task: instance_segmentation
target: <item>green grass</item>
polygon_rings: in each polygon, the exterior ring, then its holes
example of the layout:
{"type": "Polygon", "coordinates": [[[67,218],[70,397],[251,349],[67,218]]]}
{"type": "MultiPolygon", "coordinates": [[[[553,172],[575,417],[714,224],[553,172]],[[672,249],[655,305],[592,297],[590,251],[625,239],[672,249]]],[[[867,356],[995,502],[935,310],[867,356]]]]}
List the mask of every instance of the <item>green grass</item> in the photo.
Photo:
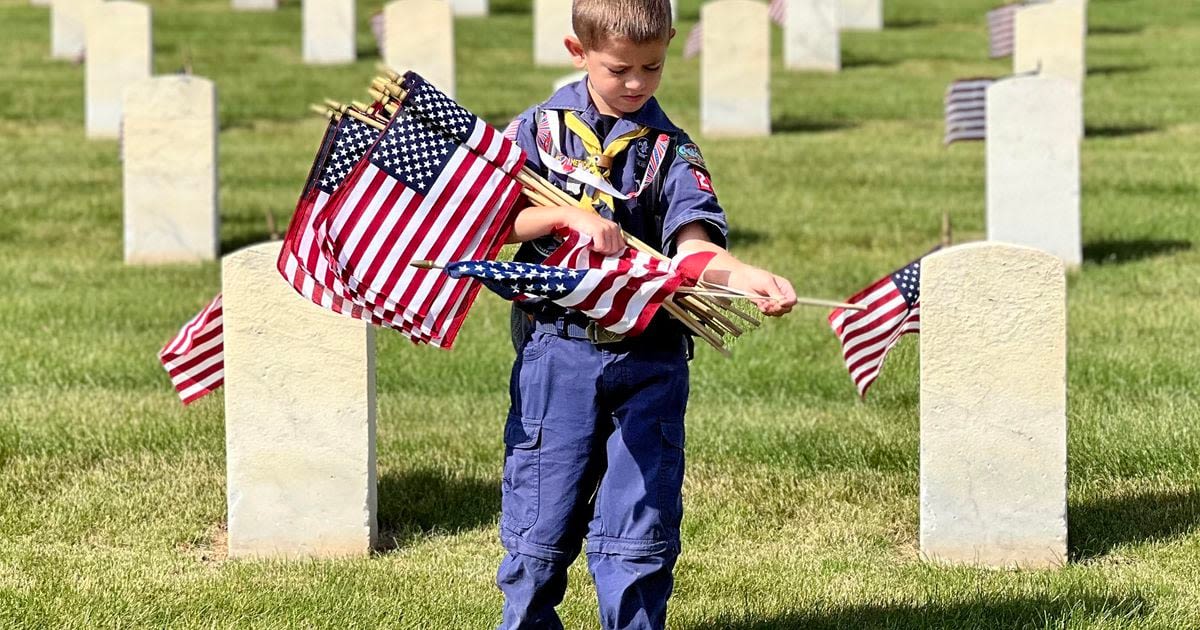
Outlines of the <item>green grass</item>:
{"type": "MultiPolygon", "coordinates": [[[[1070,280],[1070,566],[1058,571],[1001,571],[929,567],[917,557],[917,341],[900,343],[866,404],[857,402],[821,310],[803,310],[737,342],[731,362],[703,349],[693,366],[684,541],[670,623],[676,628],[1171,628],[1200,627],[1200,445],[1196,330],[1200,328],[1199,102],[1200,6],[1175,0],[1092,0],[1083,162],[1083,223],[1086,263],[1070,280]]],[[[48,11],[21,0],[0,0],[0,437],[0,626],[22,628],[115,626],[484,628],[496,624],[501,598],[491,581],[502,551],[496,539],[507,367],[511,357],[503,303],[483,298],[452,353],[412,347],[396,334],[380,334],[378,347],[380,518],[385,544],[371,559],[282,563],[226,561],[221,550],[225,510],[222,394],[182,409],[154,357],[161,344],[220,288],[218,264],[132,269],[121,264],[121,169],[115,142],[83,140],[82,67],[48,59],[48,11]]],[[[987,60],[983,15],[991,0],[888,0],[886,32],[846,34],[839,76],[772,71],[774,135],[767,140],[700,140],[731,220],[737,254],[791,277],[801,293],[841,298],[924,250],[936,240],[941,213],[951,212],[960,239],[981,238],[983,229],[983,154],[981,145],[940,146],[941,95],[956,76],[1004,74],[1007,62],[987,60]]],[[[266,237],[266,211],[285,222],[307,170],[322,125],[305,108],[320,98],[359,99],[376,62],[365,19],[378,3],[360,3],[359,63],[313,69],[299,63],[299,4],[290,0],[275,14],[233,14],[227,0],[155,0],[155,71],[172,73],[187,62],[219,87],[222,241],[225,252],[266,237]]],[[[545,95],[560,70],[532,68],[528,1],[500,0],[491,18],[457,22],[460,101],[498,124],[545,95]]],[[[677,123],[697,130],[698,62],[679,58],[682,37],[674,43],[660,100],[677,123]]],[[[595,600],[585,568],[577,563],[562,612],[569,627],[595,627],[595,600]]],[[[695,0],[681,7],[681,34],[699,15],[695,0]]]]}

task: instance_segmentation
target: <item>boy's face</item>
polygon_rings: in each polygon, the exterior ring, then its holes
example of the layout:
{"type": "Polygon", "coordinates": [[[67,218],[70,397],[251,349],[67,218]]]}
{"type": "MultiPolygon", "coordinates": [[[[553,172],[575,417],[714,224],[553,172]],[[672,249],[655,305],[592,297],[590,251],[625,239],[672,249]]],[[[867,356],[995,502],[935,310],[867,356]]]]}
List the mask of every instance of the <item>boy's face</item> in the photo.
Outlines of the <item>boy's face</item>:
{"type": "MultiPolygon", "coordinates": [[[[609,37],[597,49],[585,49],[576,37],[568,36],[564,43],[571,54],[576,67],[587,72],[589,91],[595,105],[601,114],[619,116],[637,111],[653,96],[660,83],[669,39],[636,44],[625,38],[609,37]]],[[[672,28],[671,37],[675,34],[672,28]]]]}

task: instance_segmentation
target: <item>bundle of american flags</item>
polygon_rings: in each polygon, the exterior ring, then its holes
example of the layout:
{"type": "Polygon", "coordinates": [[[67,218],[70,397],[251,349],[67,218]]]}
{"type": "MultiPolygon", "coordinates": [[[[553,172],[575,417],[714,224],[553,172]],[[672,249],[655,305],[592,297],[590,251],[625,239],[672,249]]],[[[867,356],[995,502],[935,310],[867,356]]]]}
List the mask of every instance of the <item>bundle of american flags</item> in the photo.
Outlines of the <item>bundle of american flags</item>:
{"type": "MultiPolygon", "coordinates": [[[[683,58],[692,58],[698,55],[702,48],[702,24],[699,20],[689,31],[684,45],[683,58]]],[[[771,22],[781,27],[785,27],[787,0],[770,0],[768,7],[768,17],[771,22]]]]}
{"type": "Polygon", "coordinates": [[[454,278],[474,278],[505,299],[523,302],[549,301],[584,314],[602,328],[619,335],[634,336],[643,332],[665,299],[677,292],[696,285],[703,270],[715,255],[711,252],[692,253],[666,262],[629,247],[615,255],[603,255],[591,249],[591,237],[577,232],[569,231],[558,235],[564,240],[541,264],[489,261],[460,261],[445,265],[444,272],[454,278]]]}
{"type": "Polygon", "coordinates": [[[878,376],[888,352],[904,334],[920,332],[920,294],[921,258],[872,283],[846,301],[867,307],[858,311],[841,308],[832,311],[828,320],[842,347],[843,359],[860,396],[864,399],[870,386],[878,376]]]}
{"type": "Polygon", "coordinates": [[[984,140],[986,136],[986,90],[996,80],[992,78],[964,78],[952,82],[947,88],[944,99],[944,111],[945,127],[943,143],[949,145],[955,142],[984,140]]]}
{"type": "MultiPolygon", "coordinates": [[[[495,259],[507,237],[522,194],[534,206],[578,205],[577,201],[525,166],[525,155],[515,143],[465,109],[414,72],[377,78],[369,91],[376,100],[370,105],[331,105],[330,119],[283,243],[277,265],[282,276],[299,294],[325,309],[400,332],[414,342],[450,349],[481,286],[468,279],[441,273],[413,263],[495,259]]],[[[220,319],[204,330],[204,344],[192,344],[196,326],[215,310],[210,307],[169,342],[160,357],[182,399],[188,403],[220,386],[220,319]]],[[[759,324],[727,299],[701,295],[667,295],[644,304],[651,312],[660,306],[708,343],[725,353],[724,340],[742,335],[734,316],[755,327],[759,324]]],[[[639,258],[662,265],[666,257],[627,235],[639,258]]],[[[639,301],[630,301],[628,315],[640,321],[639,301]]]]}

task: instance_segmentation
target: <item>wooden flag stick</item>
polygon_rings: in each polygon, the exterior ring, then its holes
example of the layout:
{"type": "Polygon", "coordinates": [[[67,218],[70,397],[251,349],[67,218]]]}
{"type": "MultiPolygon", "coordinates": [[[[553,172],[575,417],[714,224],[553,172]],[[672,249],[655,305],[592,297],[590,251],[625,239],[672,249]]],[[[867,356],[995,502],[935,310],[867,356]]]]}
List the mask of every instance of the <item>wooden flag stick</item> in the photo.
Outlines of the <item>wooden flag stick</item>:
{"type": "Polygon", "coordinates": [[[946,247],[950,247],[952,244],[952,229],[951,220],[949,212],[943,212],[942,219],[941,246],[946,247]]]}
{"type": "MultiPolygon", "coordinates": [[[[713,290],[701,289],[697,290],[689,289],[680,289],[679,292],[686,292],[698,295],[709,295],[728,298],[737,297],[754,300],[760,299],[777,300],[782,299],[778,296],[764,296],[710,282],[703,282],[704,287],[712,287],[713,290]]],[[[815,298],[797,297],[797,303],[803,305],[820,306],[859,311],[866,310],[865,306],[815,298]]]]}

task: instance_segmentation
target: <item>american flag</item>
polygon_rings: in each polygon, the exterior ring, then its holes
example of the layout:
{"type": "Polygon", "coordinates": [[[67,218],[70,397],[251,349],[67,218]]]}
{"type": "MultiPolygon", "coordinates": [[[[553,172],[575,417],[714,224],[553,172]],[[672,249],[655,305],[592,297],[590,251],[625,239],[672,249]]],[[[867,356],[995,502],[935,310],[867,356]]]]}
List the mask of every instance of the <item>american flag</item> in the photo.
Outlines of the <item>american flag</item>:
{"type": "Polygon", "coordinates": [[[328,200],[378,137],[380,133],[368,125],[349,116],[343,116],[339,122],[330,122],[285,237],[277,264],[279,271],[297,292],[322,307],[360,319],[372,320],[362,308],[349,299],[342,282],[335,272],[330,257],[321,246],[321,225],[318,220],[328,200]]]}
{"type": "Polygon", "coordinates": [[[1001,6],[988,12],[987,17],[989,40],[989,58],[999,58],[1013,55],[1015,15],[1022,3],[1014,3],[1001,6]]]}
{"type": "MultiPolygon", "coordinates": [[[[698,55],[702,49],[702,31],[702,24],[699,20],[689,32],[684,45],[683,58],[692,58],[698,55]]],[[[785,27],[787,0],[770,0],[768,7],[768,17],[771,22],[781,27],[785,27]]]]}
{"type": "Polygon", "coordinates": [[[450,348],[479,286],[408,265],[411,261],[425,259],[440,261],[495,258],[506,237],[521,187],[515,177],[526,159],[519,147],[411,71],[403,79],[407,95],[398,114],[325,205],[316,219],[320,244],[331,257],[333,267],[349,298],[366,309],[365,317],[398,330],[414,341],[450,348]]]}
{"type": "Polygon", "coordinates": [[[187,405],[215,390],[223,384],[223,352],[222,297],[219,293],[208,305],[182,327],[175,337],[161,349],[158,356],[183,404],[187,405]]]}
{"type": "Polygon", "coordinates": [[[664,261],[627,247],[621,254],[606,256],[592,250],[590,236],[571,231],[565,234],[563,242],[542,264],[487,261],[458,261],[445,266],[446,275],[456,278],[475,278],[504,298],[516,301],[534,301],[547,300],[582,313],[607,330],[629,336],[640,334],[645,329],[664,300],[681,287],[695,285],[700,274],[714,255],[709,252],[688,255],[673,261],[664,261]]]}
{"type": "Polygon", "coordinates": [[[944,99],[944,107],[945,129],[943,143],[947,146],[957,141],[986,140],[986,90],[996,80],[991,78],[967,78],[954,81],[947,88],[944,99]]]}
{"type": "Polygon", "coordinates": [[[829,316],[829,323],[841,342],[844,361],[860,396],[865,398],[868,389],[877,377],[888,352],[904,334],[920,332],[920,272],[921,258],[877,281],[848,299],[848,303],[864,305],[867,309],[859,311],[837,308],[829,316]]]}
{"type": "Polygon", "coordinates": [[[781,27],[785,27],[786,11],[787,0],[770,0],[768,7],[768,16],[770,21],[781,27]]]}

